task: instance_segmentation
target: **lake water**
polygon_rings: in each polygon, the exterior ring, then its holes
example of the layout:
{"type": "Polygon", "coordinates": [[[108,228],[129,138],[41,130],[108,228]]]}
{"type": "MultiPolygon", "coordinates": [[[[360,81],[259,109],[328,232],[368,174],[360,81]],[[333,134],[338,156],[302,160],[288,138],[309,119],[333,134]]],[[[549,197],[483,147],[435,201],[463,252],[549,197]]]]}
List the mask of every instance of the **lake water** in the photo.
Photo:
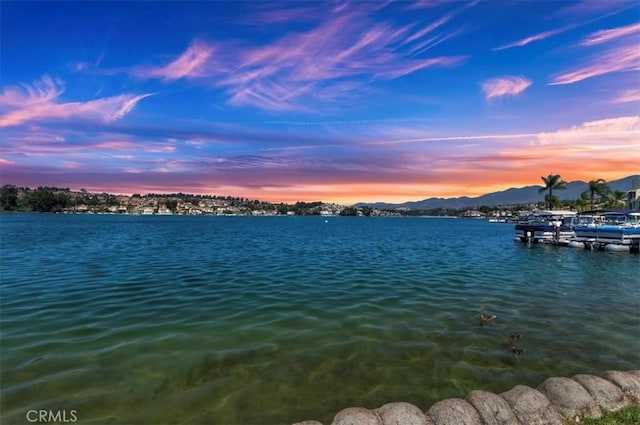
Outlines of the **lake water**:
{"type": "Polygon", "coordinates": [[[640,363],[640,255],[513,243],[514,226],[475,220],[435,218],[295,217],[215,217],[0,214],[1,257],[1,424],[21,424],[30,409],[75,412],[79,424],[284,424],[312,418],[329,424],[337,411],[352,406],[375,408],[392,401],[410,401],[424,410],[441,398],[458,397],[479,388],[501,393],[517,384],[538,385],[547,377],[600,372],[607,369],[639,369],[640,363]],[[523,333],[516,346],[527,349],[521,357],[511,355],[509,333],[523,333]],[[477,317],[481,310],[497,315],[495,322],[480,326],[477,317]]]}

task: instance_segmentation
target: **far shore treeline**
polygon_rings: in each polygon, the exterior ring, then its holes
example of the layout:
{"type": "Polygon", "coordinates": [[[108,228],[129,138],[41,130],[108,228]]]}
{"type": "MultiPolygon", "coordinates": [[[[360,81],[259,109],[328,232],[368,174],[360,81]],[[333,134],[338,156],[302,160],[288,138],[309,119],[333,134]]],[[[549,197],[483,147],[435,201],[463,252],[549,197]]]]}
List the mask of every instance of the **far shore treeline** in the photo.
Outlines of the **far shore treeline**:
{"type": "MultiPolygon", "coordinates": [[[[120,195],[105,193],[93,193],[85,190],[73,191],[68,188],[41,186],[34,189],[7,184],[0,188],[0,212],[73,212],[168,214],[283,215],[325,215],[362,216],[381,215],[385,216],[402,215],[465,216],[469,209],[441,208],[427,210],[405,209],[377,209],[367,206],[345,206],[318,201],[314,202],[297,202],[293,204],[275,203],[230,196],[200,195],[180,193],[164,194],[150,193],[146,194],[120,195]]],[[[592,210],[599,208],[625,208],[626,192],[611,189],[605,180],[598,179],[588,182],[588,188],[577,200],[561,200],[558,196],[558,192],[566,188],[566,182],[558,175],[551,175],[541,177],[543,184],[539,189],[539,193],[546,193],[544,201],[536,203],[498,206],[480,206],[474,211],[486,215],[517,215],[519,211],[534,208],[567,208],[579,211],[592,210]]]]}
{"type": "Polygon", "coordinates": [[[10,185],[5,185],[0,188],[0,211],[9,212],[112,212],[116,213],[143,212],[145,208],[168,213],[190,213],[190,211],[204,211],[208,213],[266,215],[319,215],[329,207],[331,214],[352,215],[362,214],[371,215],[372,208],[365,207],[360,209],[321,202],[297,202],[293,204],[273,203],[239,197],[177,193],[163,194],[156,193],[125,195],[117,195],[106,193],[93,193],[85,190],[73,191],[68,188],[41,186],[35,189],[10,185]]]}

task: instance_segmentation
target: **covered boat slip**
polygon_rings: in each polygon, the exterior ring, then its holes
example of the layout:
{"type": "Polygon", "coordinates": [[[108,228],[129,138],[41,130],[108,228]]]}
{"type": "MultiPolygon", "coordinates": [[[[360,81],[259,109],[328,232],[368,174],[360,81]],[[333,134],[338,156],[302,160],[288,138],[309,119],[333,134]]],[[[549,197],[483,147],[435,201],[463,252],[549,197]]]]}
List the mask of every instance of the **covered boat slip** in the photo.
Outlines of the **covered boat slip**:
{"type": "Polygon", "coordinates": [[[640,210],[631,210],[592,212],[580,214],[574,211],[550,210],[546,211],[536,211],[523,218],[515,227],[515,235],[514,240],[523,242],[544,243],[591,249],[602,249],[610,251],[638,252],[640,244],[640,210]]]}
{"type": "Polygon", "coordinates": [[[603,249],[613,251],[638,251],[640,246],[640,211],[637,210],[627,211],[604,212],[597,214],[591,214],[578,217],[574,230],[575,236],[572,242],[572,246],[589,248],[594,249],[603,249]]]}
{"type": "Polygon", "coordinates": [[[521,218],[515,227],[515,236],[514,240],[522,242],[545,243],[563,244],[567,245],[574,236],[573,223],[577,213],[576,211],[562,210],[542,210],[535,211],[521,218]]]}

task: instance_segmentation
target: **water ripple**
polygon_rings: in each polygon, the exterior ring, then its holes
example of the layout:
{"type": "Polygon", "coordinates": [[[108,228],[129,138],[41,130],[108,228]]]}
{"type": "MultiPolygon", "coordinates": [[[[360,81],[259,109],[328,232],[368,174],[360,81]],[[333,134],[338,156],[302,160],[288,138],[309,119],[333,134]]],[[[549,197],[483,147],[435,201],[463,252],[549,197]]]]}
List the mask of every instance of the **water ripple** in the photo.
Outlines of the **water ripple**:
{"type": "Polygon", "coordinates": [[[288,423],[311,417],[330,423],[332,413],[350,405],[376,407],[393,400],[406,400],[424,408],[442,397],[458,397],[475,388],[503,391],[518,383],[535,385],[548,376],[595,372],[610,368],[631,369],[640,366],[638,255],[610,256],[604,253],[512,244],[512,227],[472,220],[331,218],[327,224],[322,218],[153,217],[32,215],[3,215],[2,219],[1,330],[2,423],[21,423],[29,408],[76,409],[81,420],[96,423],[288,423]],[[523,333],[518,344],[527,349],[523,356],[512,356],[509,333],[523,333]],[[490,324],[480,325],[476,316],[481,309],[499,316],[490,324]]]}

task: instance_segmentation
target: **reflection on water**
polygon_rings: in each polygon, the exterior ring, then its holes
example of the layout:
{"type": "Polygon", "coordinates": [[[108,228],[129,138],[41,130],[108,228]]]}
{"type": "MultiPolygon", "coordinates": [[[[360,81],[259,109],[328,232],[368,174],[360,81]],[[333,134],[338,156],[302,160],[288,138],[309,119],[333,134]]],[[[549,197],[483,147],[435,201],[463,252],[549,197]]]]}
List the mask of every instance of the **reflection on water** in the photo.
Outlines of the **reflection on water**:
{"type": "Polygon", "coordinates": [[[305,217],[174,217],[5,215],[1,217],[2,423],[23,423],[28,409],[75,409],[80,423],[178,423],[255,424],[289,423],[310,418],[329,423],[336,412],[347,406],[377,407],[391,401],[409,401],[426,410],[433,402],[445,397],[463,396],[474,388],[503,392],[518,383],[537,385],[548,376],[594,373],[613,368],[639,368],[640,261],[638,255],[605,253],[512,243],[513,226],[474,220],[402,218],[335,218],[305,217]],[[477,314],[482,310],[498,315],[495,321],[481,325],[477,314]],[[513,355],[511,333],[523,334],[515,345],[526,350],[522,355],[513,355]]]}

